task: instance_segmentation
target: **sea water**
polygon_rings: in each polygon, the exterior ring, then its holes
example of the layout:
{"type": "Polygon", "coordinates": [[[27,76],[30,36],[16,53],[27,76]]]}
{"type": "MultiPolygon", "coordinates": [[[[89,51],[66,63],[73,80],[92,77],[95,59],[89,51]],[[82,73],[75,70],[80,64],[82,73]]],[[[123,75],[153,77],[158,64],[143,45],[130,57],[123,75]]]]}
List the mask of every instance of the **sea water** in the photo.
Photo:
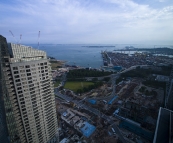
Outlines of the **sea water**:
{"type": "MultiPolygon", "coordinates": [[[[101,53],[101,51],[113,51],[119,49],[123,49],[127,46],[129,46],[129,44],[125,44],[109,45],[111,44],[103,45],[98,45],[100,44],[95,45],[91,44],[89,45],[71,44],[41,44],[39,47],[35,44],[29,44],[30,47],[31,45],[34,49],[35,48],[45,51],[49,57],[50,56],[56,58],[57,60],[61,60],[66,61],[66,64],[73,65],[82,66],[80,67],[84,67],[101,68],[99,67],[103,66],[103,61],[101,53]]],[[[155,46],[153,45],[137,45],[133,44],[135,45],[130,45],[133,46],[136,48],[152,48],[155,46]]],[[[129,53],[127,50],[125,53],[129,53]]]]}
{"type": "MultiPolygon", "coordinates": [[[[101,68],[99,67],[103,66],[103,61],[101,53],[101,51],[107,50],[108,51],[113,51],[115,48],[115,46],[110,46],[112,47],[107,46],[95,47],[89,47],[85,45],[77,45],[71,44],[73,45],[58,44],[52,45],[54,44],[44,44],[46,45],[41,45],[40,44],[39,49],[45,51],[49,57],[50,56],[56,58],[57,60],[61,60],[66,61],[66,64],[71,65],[75,65],[79,66],[84,67],[101,68]]],[[[31,46],[38,49],[36,45],[29,45],[31,46]]]]}

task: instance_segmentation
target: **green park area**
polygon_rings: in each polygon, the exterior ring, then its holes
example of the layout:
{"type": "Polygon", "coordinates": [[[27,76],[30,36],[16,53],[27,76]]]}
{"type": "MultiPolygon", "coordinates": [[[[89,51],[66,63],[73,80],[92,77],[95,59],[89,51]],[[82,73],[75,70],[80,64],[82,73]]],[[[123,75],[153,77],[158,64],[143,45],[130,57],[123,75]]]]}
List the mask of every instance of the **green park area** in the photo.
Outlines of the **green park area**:
{"type": "Polygon", "coordinates": [[[60,83],[60,81],[56,81],[58,82],[54,83],[54,87],[58,87],[60,83]]]}
{"type": "Polygon", "coordinates": [[[57,70],[57,69],[62,67],[65,63],[65,61],[50,61],[52,70],[57,70]]]}
{"type": "Polygon", "coordinates": [[[65,89],[69,89],[75,92],[78,90],[89,87],[90,86],[95,84],[92,82],[86,82],[80,81],[82,82],[78,81],[69,81],[67,82],[66,83],[64,87],[65,89]]]}

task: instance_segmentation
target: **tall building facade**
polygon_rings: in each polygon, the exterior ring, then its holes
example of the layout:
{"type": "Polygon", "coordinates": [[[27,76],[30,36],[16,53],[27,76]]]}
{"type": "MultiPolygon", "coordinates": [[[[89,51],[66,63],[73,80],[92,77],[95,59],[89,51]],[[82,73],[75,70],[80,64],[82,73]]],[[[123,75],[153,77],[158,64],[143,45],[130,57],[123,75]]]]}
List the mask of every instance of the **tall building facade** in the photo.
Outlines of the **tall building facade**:
{"type": "Polygon", "coordinates": [[[5,64],[5,63],[1,57],[5,54],[5,50],[4,47],[7,46],[6,41],[6,39],[0,35],[0,137],[0,141],[4,143],[8,143],[9,141],[8,137],[8,133],[6,119],[5,109],[4,104],[4,99],[7,97],[5,96],[6,92],[4,89],[4,80],[1,80],[5,77],[3,77],[3,73],[1,71],[3,71],[3,67],[2,69],[3,64],[5,64]],[[4,96],[3,94],[4,92],[4,96]]]}
{"type": "Polygon", "coordinates": [[[153,141],[153,143],[173,143],[173,111],[165,108],[160,107],[158,116],[157,123],[156,127],[155,134],[153,141]]]}
{"type": "Polygon", "coordinates": [[[165,105],[165,108],[160,107],[158,115],[157,123],[156,127],[155,132],[153,143],[173,143],[173,64],[172,67],[171,73],[169,79],[169,80],[166,85],[167,89],[166,87],[165,105]]]}
{"type": "Polygon", "coordinates": [[[45,52],[40,50],[34,49],[30,47],[17,44],[11,44],[11,43],[5,46],[6,52],[6,56],[1,55],[1,59],[3,59],[5,63],[2,67],[2,72],[4,79],[1,80],[5,82],[4,85],[4,89],[6,89],[7,96],[9,101],[9,103],[5,101],[4,105],[5,107],[7,124],[9,137],[11,142],[34,143],[46,143],[51,141],[55,136],[57,129],[57,123],[55,103],[55,98],[54,94],[52,81],[50,64],[48,60],[45,52]],[[10,119],[8,116],[8,109],[10,112],[10,119]],[[11,117],[14,119],[10,122],[11,117]],[[8,105],[5,104],[8,103],[8,105]]]}

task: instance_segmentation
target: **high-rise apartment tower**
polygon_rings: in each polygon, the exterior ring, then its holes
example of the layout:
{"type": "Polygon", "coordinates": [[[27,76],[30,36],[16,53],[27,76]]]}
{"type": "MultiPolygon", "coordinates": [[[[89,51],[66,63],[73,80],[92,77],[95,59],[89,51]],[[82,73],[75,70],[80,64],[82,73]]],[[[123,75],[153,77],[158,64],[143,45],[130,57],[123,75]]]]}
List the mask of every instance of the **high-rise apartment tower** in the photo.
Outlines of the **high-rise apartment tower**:
{"type": "Polygon", "coordinates": [[[54,94],[52,81],[50,64],[44,51],[38,50],[31,47],[17,44],[7,44],[5,38],[1,36],[0,38],[4,41],[1,45],[0,48],[1,53],[0,57],[1,67],[1,89],[2,87],[1,95],[3,95],[3,99],[4,103],[6,118],[6,123],[8,128],[9,140],[15,143],[46,143],[51,141],[55,137],[57,129],[57,123],[55,103],[55,98],[54,94]]]}

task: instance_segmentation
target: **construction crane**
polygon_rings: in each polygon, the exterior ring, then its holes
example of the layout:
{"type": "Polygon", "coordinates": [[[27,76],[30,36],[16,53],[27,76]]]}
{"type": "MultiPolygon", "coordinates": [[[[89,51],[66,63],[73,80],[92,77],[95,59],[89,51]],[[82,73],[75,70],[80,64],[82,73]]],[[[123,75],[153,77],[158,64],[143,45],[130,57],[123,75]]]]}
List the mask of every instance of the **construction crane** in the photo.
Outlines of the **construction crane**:
{"type": "Polygon", "coordinates": [[[17,41],[14,35],[10,29],[9,31],[13,37],[16,43],[17,43],[17,41]]]}
{"type": "Polygon", "coordinates": [[[21,44],[22,33],[21,35],[20,33],[20,39],[19,44],[21,44]]]}
{"type": "Polygon", "coordinates": [[[40,32],[39,30],[38,37],[38,50],[39,48],[39,42],[40,36],[40,32]]]}

